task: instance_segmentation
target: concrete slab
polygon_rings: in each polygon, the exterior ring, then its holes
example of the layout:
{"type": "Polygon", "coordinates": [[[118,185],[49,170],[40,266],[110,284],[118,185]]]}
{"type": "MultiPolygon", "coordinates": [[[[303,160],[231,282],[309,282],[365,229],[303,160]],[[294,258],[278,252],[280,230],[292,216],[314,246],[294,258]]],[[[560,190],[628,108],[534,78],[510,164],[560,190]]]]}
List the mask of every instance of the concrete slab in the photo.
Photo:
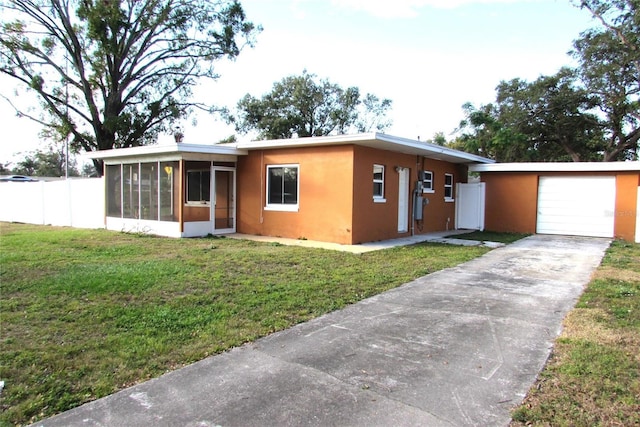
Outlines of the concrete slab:
{"type": "Polygon", "coordinates": [[[562,319],[575,303],[610,242],[604,239],[556,236],[532,236],[461,265],[426,276],[390,291],[220,355],[215,356],[38,423],[39,426],[215,426],[325,426],[413,426],[506,426],[510,420],[510,409],[520,403],[548,357],[553,341],[560,332],[562,319]]]}
{"type": "Polygon", "coordinates": [[[344,245],[335,243],[267,236],[261,236],[238,233],[224,235],[229,238],[257,241],[267,243],[276,243],[289,246],[297,246],[333,250],[357,254],[426,242],[431,242],[467,246],[483,246],[494,248],[504,246],[504,244],[495,242],[481,242],[481,241],[447,238],[447,236],[451,236],[469,233],[471,230],[452,230],[448,231],[428,233],[395,239],[351,245],[344,245]]]}

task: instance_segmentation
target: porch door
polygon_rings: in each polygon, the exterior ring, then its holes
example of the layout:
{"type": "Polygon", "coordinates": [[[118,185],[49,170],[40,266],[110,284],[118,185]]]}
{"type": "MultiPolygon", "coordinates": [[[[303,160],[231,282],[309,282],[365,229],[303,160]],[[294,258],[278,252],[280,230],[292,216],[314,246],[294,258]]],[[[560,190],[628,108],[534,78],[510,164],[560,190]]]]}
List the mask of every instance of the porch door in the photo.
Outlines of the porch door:
{"type": "Polygon", "coordinates": [[[214,166],[212,169],[212,189],[211,204],[213,208],[211,211],[214,234],[233,233],[236,231],[236,183],[235,168],[214,166]]]}
{"type": "Polygon", "coordinates": [[[409,174],[410,172],[408,168],[401,168],[399,171],[399,181],[398,204],[398,232],[403,233],[408,232],[409,201],[409,174]]]}

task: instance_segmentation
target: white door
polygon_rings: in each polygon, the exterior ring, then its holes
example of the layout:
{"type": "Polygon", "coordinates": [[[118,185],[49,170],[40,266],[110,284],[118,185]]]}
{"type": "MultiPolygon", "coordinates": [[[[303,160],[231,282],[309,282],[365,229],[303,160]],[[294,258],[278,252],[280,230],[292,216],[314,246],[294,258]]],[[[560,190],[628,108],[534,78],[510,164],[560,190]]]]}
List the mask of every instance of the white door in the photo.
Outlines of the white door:
{"type": "Polygon", "coordinates": [[[614,237],[614,220],[616,189],[614,177],[590,176],[577,176],[575,177],[539,177],[537,216],[537,233],[590,236],[599,237],[614,237]]]}
{"type": "Polygon", "coordinates": [[[398,215],[398,232],[403,233],[408,231],[409,202],[409,168],[402,168],[399,170],[398,215]]]}
{"type": "Polygon", "coordinates": [[[235,169],[227,167],[213,167],[212,170],[211,197],[212,215],[213,230],[214,234],[227,233],[234,233],[236,229],[236,194],[235,169]]]}

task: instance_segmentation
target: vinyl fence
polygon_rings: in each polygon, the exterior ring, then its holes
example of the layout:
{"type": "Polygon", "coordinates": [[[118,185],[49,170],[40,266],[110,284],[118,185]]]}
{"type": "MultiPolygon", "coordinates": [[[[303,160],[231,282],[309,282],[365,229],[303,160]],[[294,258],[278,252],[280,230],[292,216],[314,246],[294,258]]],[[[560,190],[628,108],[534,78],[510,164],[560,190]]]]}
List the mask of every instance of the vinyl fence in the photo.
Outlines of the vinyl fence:
{"type": "Polygon", "coordinates": [[[75,178],[64,180],[28,182],[0,182],[0,221],[59,226],[69,226],[79,228],[104,228],[105,205],[104,188],[104,178],[75,178]]]}

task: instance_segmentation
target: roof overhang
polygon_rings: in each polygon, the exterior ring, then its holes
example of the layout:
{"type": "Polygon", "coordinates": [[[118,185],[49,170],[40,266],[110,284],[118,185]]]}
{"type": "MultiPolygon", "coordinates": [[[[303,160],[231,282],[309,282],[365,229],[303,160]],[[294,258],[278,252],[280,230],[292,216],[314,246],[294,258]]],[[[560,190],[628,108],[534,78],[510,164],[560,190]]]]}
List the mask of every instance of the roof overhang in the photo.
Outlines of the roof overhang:
{"type": "Polygon", "coordinates": [[[478,164],[470,165],[469,172],[475,172],[487,173],[494,172],[602,172],[625,171],[640,171],[640,161],[631,161],[627,162],[559,162],[537,163],[508,163],[478,164]]]}
{"type": "Polygon", "coordinates": [[[249,154],[246,150],[241,149],[228,145],[214,145],[174,143],[170,144],[163,144],[106,150],[99,151],[88,153],[85,156],[90,159],[103,159],[107,164],[120,162],[133,161],[140,159],[150,161],[191,160],[215,160],[226,161],[235,160],[237,156],[249,154]]]}
{"type": "Polygon", "coordinates": [[[427,158],[462,164],[477,163],[494,163],[494,161],[483,157],[430,143],[387,135],[380,133],[364,133],[360,134],[312,137],[272,140],[262,140],[212,145],[175,143],[151,145],[91,152],[84,155],[90,159],[103,159],[107,164],[140,159],[149,160],[217,160],[223,157],[247,155],[250,150],[259,150],[346,145],[356,145],[406,154],[421,156],[427,158]]]}
{"type": "Polygon", "coordinates": [[[363,134],[309,137],[274,140],[262,140],[229,144],[241,149],[249,150],[258,149],[268,149],[291,148],[314,147],[344,145],[350,144],[413,155],[455,163],[493,163],[493,160],[472,154],[429,143],[378,133],[363,133],[363,134]]]}

